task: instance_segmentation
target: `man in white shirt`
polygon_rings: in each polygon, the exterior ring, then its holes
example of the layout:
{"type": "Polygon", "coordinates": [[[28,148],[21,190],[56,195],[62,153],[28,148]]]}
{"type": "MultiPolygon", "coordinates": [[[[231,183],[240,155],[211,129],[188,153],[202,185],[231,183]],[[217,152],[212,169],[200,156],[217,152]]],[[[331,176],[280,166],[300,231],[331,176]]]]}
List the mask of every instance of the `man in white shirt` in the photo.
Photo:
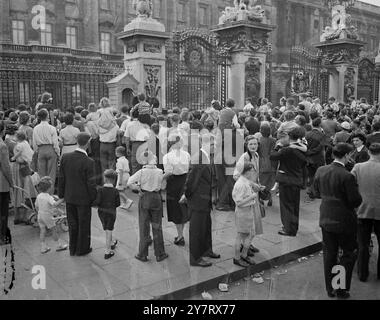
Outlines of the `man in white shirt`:
{"type": "Polygon", "coordinates": [[[151,151],[146,151],[140,162],[145,166],[129,178],[128,187],[133,188],[139,188],[140,192],[139,215],[139,231],[140,235],[139,248],[139,253],[134,257],[141,262],[147,262],[149,251],[148,249],[151,242],[150,235],[150,225],[152,226],[154,249],[157,262],[161,262],[169,257],[165,252],[162,228],[162,198],[160,192],[165,187],[163,171],[156,166],[157,160],[156,156],[151,151]]]}
{"type": "Polygon", "coordinates": [[[133,120],[127,125],[124,136],[124,141],[126,145],[127,152],[131,157],[131,171],[132,175],[139,171],[142,167],[138,160],[140,151],[145,151],[143,146],[149,139],[150,135],[150,130],[149,126],[141,123],[138,119],[139,115],[139,110],[135,108],[132,112],[132,116],[133,120]]]}
{"type": "Polygon", "coordinates": [[[101,109],[98,110],[100,117],[98,121],[99,130],[100,146],[100,159],[102,171],[103,172],[108,169],[116,169],[116,158],[115,153],[119,128],[117,124],[116,119],[113,113],[113,109],[108,98],[103,98],[100,102],[101,109]]]}
{"type": "Polygon", "coordinates": [[[48,111],[45,109],[41,109],[37,115],[41,123],[34,128],[33,133],[33,147],[34,151],[38,153],[37,164],[37,168],[38,174],[42,177],[48,176],[52,179],[53,183],[50,192],[52,195],[54,192],[54,187],[56,179],[57,169],[57,161],[60,156],[60,151],[57,132],[56,128],[55,128],[48,123],[48,111]]]}

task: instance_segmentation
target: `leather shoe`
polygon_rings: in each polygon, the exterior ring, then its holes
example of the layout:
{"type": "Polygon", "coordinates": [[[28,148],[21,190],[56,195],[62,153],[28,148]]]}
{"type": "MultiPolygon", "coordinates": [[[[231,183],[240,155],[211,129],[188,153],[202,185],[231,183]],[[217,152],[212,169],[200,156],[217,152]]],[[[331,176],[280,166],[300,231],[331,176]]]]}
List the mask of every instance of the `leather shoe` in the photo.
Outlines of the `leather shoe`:
{"type": "Polygon", "coordinates": [[[204,256],[212,259],[220,259],[221,257],[220,255],[213,252],[210,253],[204,256]]]}
{"type": "Polygon", "coordinates": [[[104,255],[104,259],[107,260],[111,259],[115,254],[114,252],[110,252],[110,253],[104,255]]]}
{"type": "Polygon", "coordinates": [[[202,260],[199,261],[195,263],[191,263],[190,265],[196,267],[202,267],[204,268],[213,266],[212,265],[212,263],[208,262],[206,262],[206,261],[202,259],[202,260]]]}
{"type": "Polygon", "coordinates": [[[111,246],[111,250],[115,250],[118,244],[118,240],[115,240],[111,246]]]}
{"type": "Polygon", "coordinates": [[[185,246],[185,239],[183,237],[179,239],[180,238],[176,237],[174,243],[175,245],[180,246],[185,246]]]}
{"type": "Polygon", "coordinates": [[[336,297],[336,293],[333,289],[333,291],[328,291],[327,294],[329,298],[335,298],[336,297]]]}
{"type": "Polygon", "coordinates": [[[350,293],[346,290],[338,290],[336,294],[339,300],[340,299],[349,299],[350,297],[350,293]]]}
{"type": "Polygon", "coordinates": [[[248,264],[251,265],[256,265],[256,264],[253,260],[248,257],[247,258],[241,257],[241,261],[242,260],[248,264]]]}
{"type": "Polygon", "coordinates": [[[242,259],[238,260],[237,259],[233,259],[233,262],[234,264],[243,268],[245,268],[249,267],[249,264],[243,260],[242,259]]]}
{"type": "MultiPolygon", "coordinates": [[[[254,257],[255,255],[254,250],[253,252],[251,248],[249,248],[248,251],[247,255],[249,256],[247,257],[254,257]]],[[[241,253],[243,250],[243,245],[241,245],[240,250],[241,253]]]]}
{"type": "Polygon", "coordinates": [[[296,235],[288,233],[288,232],[282,230],[278,232],[279,235],[291,237],[296,237],[296,235]]]}
{"type": "Polygon", "coordinates": [[[163,254],[160,256],[156,258],[157,262],[161,262],[168,258],[169,256],[169,255],[165,253],[166,254],[163,254]]]}
{"type": "Polygon", "coordinates": [[[138,255],[136,255],[135,258],[140,261],[146,263],[144,262],[148,262],[148,258],[146,257],[142,257],[138,255]]]}

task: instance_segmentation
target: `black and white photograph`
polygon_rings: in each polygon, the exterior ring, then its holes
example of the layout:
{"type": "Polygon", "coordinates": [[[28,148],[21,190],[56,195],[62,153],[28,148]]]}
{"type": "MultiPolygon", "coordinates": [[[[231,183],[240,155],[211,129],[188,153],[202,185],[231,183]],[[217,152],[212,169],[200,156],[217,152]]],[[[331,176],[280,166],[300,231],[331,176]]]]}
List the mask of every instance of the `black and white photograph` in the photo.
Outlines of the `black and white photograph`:
{"type": "Polygon", "coordinates": [[[139,319],[198,317],[242,317],[244,301],[380,301],[380,0],[0,0],[0,303],[15,301],[126,301],[139,319]]]}

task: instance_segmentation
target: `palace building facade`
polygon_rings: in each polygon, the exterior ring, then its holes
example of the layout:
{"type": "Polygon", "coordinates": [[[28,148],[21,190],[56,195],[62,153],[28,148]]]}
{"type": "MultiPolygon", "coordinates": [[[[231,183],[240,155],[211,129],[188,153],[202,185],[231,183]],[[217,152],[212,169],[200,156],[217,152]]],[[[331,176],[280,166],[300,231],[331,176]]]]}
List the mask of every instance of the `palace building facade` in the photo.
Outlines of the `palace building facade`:
{"type": "MultiPolygon", "coordinates": [[[[15,107],[19,104],[35,105],[38,95],[45,91],[52,92],[56,106],[63,109],[70,106],[83,105],[97,101],[108,93],[106,82],[124,71],[123,58],[123,47],[117,36],[129,22],[136,17],[133,7],[133,0],[0,0],[0,108],[15,107]]],[[[271,58],[271,81],[269,97],[275,104],[281,96],[288,94],[292,83],[292,50],[299,48],[311,49],[319,40],[321,33],[331,20],[329,10],[323,6],[322,0],[258,0],[258,4],[262,5],[266,12],[269,23],[276,26],[276,30],[272,33],[270,41],[272,45],[271,58]]],[[[189,28],[195,28],[207,31],[217,24],[222,13],[226,6],[233,6],[233,0],[153,0],[154,9],[153,17],[164,24],[168,33],[189,28]]],[[[367,43],[362,53],[366,71],[362,75],[362,93],[372,101],[376,98],[375,91],[371,86],[375,87],[374,61],[379,45],[380,23],[380,7],[359,2],[350,11],[359,31],[361,39],[367,43]]]]}

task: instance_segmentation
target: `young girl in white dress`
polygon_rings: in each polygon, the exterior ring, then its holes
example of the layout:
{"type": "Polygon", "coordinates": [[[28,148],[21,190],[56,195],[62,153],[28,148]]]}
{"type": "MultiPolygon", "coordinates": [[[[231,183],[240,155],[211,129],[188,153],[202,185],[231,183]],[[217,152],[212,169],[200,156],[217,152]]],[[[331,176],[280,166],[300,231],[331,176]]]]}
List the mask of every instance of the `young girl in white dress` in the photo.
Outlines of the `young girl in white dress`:
{"type": "Polygon", "coordinates": [[[257,212],[257,204],[259,200],[258,193],[254,191],[252,180],[254,175],[256,174],[255,169],[253,164],[249,162],[245,162],[240,175],[235,185],[232,193],[232,197],[236,205],[235,213],[236,215],[235,220],[237,232],[237,236],[235,244],[235,257],[233,261],[234,264],[245,268],[256,263],[248,256],[248,251],[250,247],[252,240],[255,235],[262,234],[262,226],[260,212],[257,212]],[[243,245],[243,250],[241,250],[241,245],[243,245]]]}
{"type": "Polygon", "coordinates": [[[133,201],[127,197],[127,188],[128,190],[127,184],[130,177],[130,171],[129,162],[126,157],[126,149],[123,147],[118,147],[115,152],[117,159],[116,167],[116,171],[118,175],[117,185],[116,187],[119,191],[122,205],[121,203],[120,209],[129,210],[133,204],[133,201]]]}

